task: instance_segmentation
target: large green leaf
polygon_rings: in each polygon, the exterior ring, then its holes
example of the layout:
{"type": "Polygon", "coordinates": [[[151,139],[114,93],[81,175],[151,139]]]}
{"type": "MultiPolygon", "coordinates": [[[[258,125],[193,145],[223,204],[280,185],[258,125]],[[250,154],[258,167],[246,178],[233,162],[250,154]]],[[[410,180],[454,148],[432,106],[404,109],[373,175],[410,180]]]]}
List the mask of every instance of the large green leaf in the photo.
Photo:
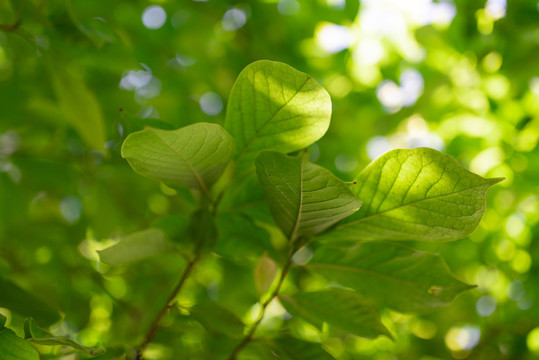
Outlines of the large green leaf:
{"type": "Polygon", "coordinates": [[[402,312],[421,312],[447,305],[452,302],[457,295],[464,291],[473,287],[458,280],[449,272],[443,260],[439,255],[416,251],[396,244],[379,242],[368,242],[344,249],[336,249],[323,247],[316,250],[312,259],[306,266],[311,269],[324,275],[333,281],[337,281],[344,286],[356,289],[361,293],[374,298],[379,304],[383,304],[402,312]]]}
{"type": "Polygon", "coordinates": [[[114,265],[121,265],[146,259],[150,257],[168,252],[172,248],[167,240],[163,231],[156,229],[148,229],[143,231],[138,232],[124,236],[119,242],[110,247],[98,252],[101,261],[107,264],[114,265]]]}
{"type": "Polygon", "coordinates": [[[130,134],[125,140],[122,146],[122,156],[127,159],[134,170],[141,175],[162,181],[168,184],[201,190],[208,195],[210,186],[217,180],[235,153],[234,139],[220,125],[207,123],[197,123],[175,130],[164,130],[149,128],[130,134]]]}
{"type": "Polygon", "coordinates": [[[0,328],[0,359],[5,360],[39,360],[40,358],[39,354],[35,348],[28,342],[19,337],[11,330],[7,328],[0,328]]]}
{"type": "Polygon", "coordinates": [[[257,154],[262,150],[273,150],[285,152],[291,152],[301,149],[323,137],[329,126],[331,113],[331,101],[329,95],[324,88],[308,75],[298,71],[286,64],[264,60],[255,62],[247,66],[239,75],[231,91],[226,114],[225,127],[235,138],[238,151],[237,162],[240,170],[251,166],[257,154]]]}
{"type": "Polygon", "coordinates": [[[263,152],[256,158],[256,171],[275,221],[287,238],[293,240],[298,237],[315,235],[325,230],[333,224],[357,211],[361,205],[361,201],[357,199],[344,183],[332,174],[328,170],[309,162],[305,154],[296,157],[292,157],[276,152],[263,152]]]}
{"type": "Polygon", "coordinates": [[[391,338],[391,335],[387,329],[382,323],[378,311],[370,300],[351,290],[336,288],[332,288],[327,290],[312,292],[305,292],[299,293],[293,296],[280,296],[280,299],[288,312],[305,320],[319,327],[325,322],[341,330],[360,336],[368,338],[375,338],[380,335],[385,335],[391,338]]]}
{"type": "Polygon", "coordinates": [[[325,238],[345,240],[405,240],[446,241],[455,240],[469,235],[477,226],[484,212],[485,206],[485,196],[487,189],[502,179],[485,179],[466,170],[450,157],[430,148],[417,148],[402,150],[393,150],[381,156],[364,169],[357,179],[357,184],[354,190],[356,194],[363,202],[362,209],[346,220],[325,238]]]}
{"type": "Polygon", "coordinates": [[[104,122],[99,102],[95,96],[86,86],[80,74],[67,67],[62,66],[51,60],[49,69],[53,88],[61,110],[69,123],[77,132],[80,136],[92,149],[104,150],[105,137],[104,122]]]}
{"type": "Polygon", "coordinates": [[[83,346],[79,344],[75,341],[69,338],[62,336],[55,336],[40,327],[32,318],[27,318],[24,325],[25,334],[25,338],[29,341],[36,344],[44,345],[48,345],[55,346],[53,345],[67,346],[79,351],[87,353],[91,355],[98,355],[104,353],[104,349],[88,347],[83,346]]]}
{"type": "Polygon", "coordinates": [[[0,307],[4,307],[25,316],[33,316],[44,324],[50,325],[60,319],[60,314],[40,299],[32,294],[21,288],[9,280],[0,277],[0,307]]]}

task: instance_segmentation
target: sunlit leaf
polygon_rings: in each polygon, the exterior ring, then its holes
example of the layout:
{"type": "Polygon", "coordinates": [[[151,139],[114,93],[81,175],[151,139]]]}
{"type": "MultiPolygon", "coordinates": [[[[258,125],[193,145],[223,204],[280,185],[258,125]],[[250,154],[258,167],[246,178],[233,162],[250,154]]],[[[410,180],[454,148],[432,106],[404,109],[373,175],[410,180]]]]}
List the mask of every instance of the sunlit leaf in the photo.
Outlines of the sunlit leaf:
{"type": "Polygon", "coordinates": [[[168,184],[201,190],[208,195],[210,187],[219,177],[235,153],[234,139],[219,125],[207,123],[197,123],[175,130],[164,130],[149,128],[129,135],[125,140],[122,146],[122,156],[126,158],[135,171],[141,175],[162,181],[168,184]]]}
{"type": "Polygon", "coordinates": [[[115,265],[120,265],[134,262],[142,260],[161,254],[165,253],[170,251],[171,247],[162,231],[157,229],[149,229],[142,231],[124,236],[119,242],[110,247],[98,252],[100,260],[106,264],[115,265]]]}
{"type": "Polygon", "coordinates": [[[485,179],[466,170],[450,157],[430,148],[416,148],[407,150],[394,150],[386,153],[371,163],[358,177],[354,192],[363,202],[363,206],[357,213],[343,221],[327,238],[345,240],[406,240],[447,241],[454,240],[467,236],[477,227],[485,209],[485,195],[488,188],[502,179],[485,179]]]}
{"type": "Polygon", "coordinates": [[[380,335],[385,335],[391,338],[391,335],[387,329],[382,323],[378,311],[370,300],[355,292],[350,290],[335,288],[313,292],[302,292],[292,296],[281,296],[280,298],[287,311],[294,316],[297,316],[314,325],[321,327],[324,322],[344,331],[360,336],[368,338],[375,338],[380,335]]]}
{"type": "Polygon", "coordinates": [[[335,249],[326,247],[318,248],[315,252],[313,257],[306,267],[324,275],[330,279],[376,299],[377,304],[383,304],[402,312],[422,312],[447,305],[453,301],[456,296],[464,291],[473,287],[458,280],[448,271],[447,267],[439,255],[416,251],[396,244],[376,242],[367,242],[343,249],[335,249]]]}
{"type": "Polygon", "coordinates": [[[239,75],[231,91],[227,109],[225,127],[236,140],[238,155],[236,159],[240,170],[252,166],[256,155],[262,150],[274,150],[284,152],[291,152],[301,149],[323,137],[329,126],[331,113],[331,101],[329,95],[324,88],[308,75],[298,71],[286,64],[264,60],[255,62],[247,66],[239,75]]]}
{"type": "Polygon", "coordinates": [[[327,170],[308,161],[306,156],[292,157],[276,152],[263,152],[256,158],[256,171],[275,221],[289,240],[294,240],[299,237],[315,235],[325,230],[330,226],[358,210],[362,203],[357,199],[344,183],[327,170]]]}
{"type": "Polygon", "coordinates": [[[67,346],[79,351],[87,353],[91,355],[98,355],[104,353],[104,350],[99,348],[86,347],[79,344],[75,341],[69,338],[61,336],[55,336],[40,327],[32,318],[27,318],[24,325],[25,336],[26,340],[36,344],[45,345],[49,345],[53,346],[56,345],[67,346]]]}
{"type": "Polygon", "coordinates": [[[0,328],[0,359],[5,360],[39,360],[40,358],[39,354],[35,348],[27,341],[24,340],[16,335],[15,332],[10,329],[6,328],[0,328]]]}

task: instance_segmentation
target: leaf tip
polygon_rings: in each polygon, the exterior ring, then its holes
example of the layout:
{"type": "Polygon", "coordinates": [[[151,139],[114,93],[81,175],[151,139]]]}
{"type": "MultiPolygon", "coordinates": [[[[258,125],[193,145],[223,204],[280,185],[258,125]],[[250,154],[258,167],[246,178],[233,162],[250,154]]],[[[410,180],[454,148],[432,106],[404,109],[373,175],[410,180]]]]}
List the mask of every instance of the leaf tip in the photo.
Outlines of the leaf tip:
{"type": "Polygon", "coordinates": [[[506,180],[506,178],[504,177],[500,177],[496,178],[490,178],[486,180],[489,182],[489,186],[492,186],[497,184],[501,182],[506,180]]]}

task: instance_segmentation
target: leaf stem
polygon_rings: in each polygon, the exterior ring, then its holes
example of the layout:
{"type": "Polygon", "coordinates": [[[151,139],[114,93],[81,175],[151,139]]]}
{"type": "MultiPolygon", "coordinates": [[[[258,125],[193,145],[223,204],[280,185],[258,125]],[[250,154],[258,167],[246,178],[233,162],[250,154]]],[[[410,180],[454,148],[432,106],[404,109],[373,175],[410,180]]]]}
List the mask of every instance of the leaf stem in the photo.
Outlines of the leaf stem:
{"type": "Polygon", "coordinates": [[[235,347],[230,355],[227,359],[230,360],[235,360],[238,354],[251,342],[255,332],[258,327],[262,321],[264,317],[267,306],[271,303],[274,298],[278,296],[281,287],[285,279],[292,264],[292,259],[293,251],[288,258],[286,263],[283,268],[278,282],[275,288],[272,292],[270,296],[261,304],[262,306],[259,315],[257,319],[251,326],[248,332],[241,342],[235,347]]]}
{"type": "Polygon", "coordinates": [[[163,317],[167,312],[167,311],[173,307],[173,301],[183,287],[187,279],[191,273],[193,269],[200,259],[202,255],[197,254],[193,259],[189,261],[186,267],[183,272],[181,277],[169,296],[165,304],[161,309],[152,322],[148,331],[142,343],[138,346],[137,350],[137,354],[135,360],[142,360],[143,358],[142,354],[145,349],[154,337],[157,330],[160,322],[163,317]]]}

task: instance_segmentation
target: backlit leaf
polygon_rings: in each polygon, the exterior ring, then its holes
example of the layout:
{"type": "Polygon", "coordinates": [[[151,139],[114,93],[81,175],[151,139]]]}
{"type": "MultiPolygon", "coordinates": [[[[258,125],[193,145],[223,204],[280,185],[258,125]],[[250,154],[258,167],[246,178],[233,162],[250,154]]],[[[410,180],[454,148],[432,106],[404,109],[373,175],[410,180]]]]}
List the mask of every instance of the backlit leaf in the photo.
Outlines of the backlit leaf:
{"type": "Polygon", "coordinates": [[[467,236],[477,227],[485,209],[485,195],[488,188],[502,179],[485,179],[466,170],[450,157],[430,148],[416,148],[403,150],[393,150],[381,156],[364,169],[358,177],[354,192],[363,202],[363,206],[357,213],[343,221],[327,238],[345,240],[404,240],[447,241],[454,240],[467,236]]]}
{"type": "Polygon", "coordinates": [[[124,236],[119,242],[110,247],[98,252],[101,261],[107,264],[114,265],[120,265],[138,261],[170,251],[171,247],[162,231],[157,229],[149,229],[124,236]]]}
{"type": "Polygon", "coordinates": [[[287,153],[301,149],[320,139],[325,133],[329,127],[331,112],[331,100],[326,90],[307,74],[298,71],[286,64],[264,60],[255,62],[247,66],[239,75],[231,91],[227,109],[225,127],[236,140],[238,155],[236,159],[239,170],[251,167],[256,156],[261,150],[274,150],[287,153]]]}

